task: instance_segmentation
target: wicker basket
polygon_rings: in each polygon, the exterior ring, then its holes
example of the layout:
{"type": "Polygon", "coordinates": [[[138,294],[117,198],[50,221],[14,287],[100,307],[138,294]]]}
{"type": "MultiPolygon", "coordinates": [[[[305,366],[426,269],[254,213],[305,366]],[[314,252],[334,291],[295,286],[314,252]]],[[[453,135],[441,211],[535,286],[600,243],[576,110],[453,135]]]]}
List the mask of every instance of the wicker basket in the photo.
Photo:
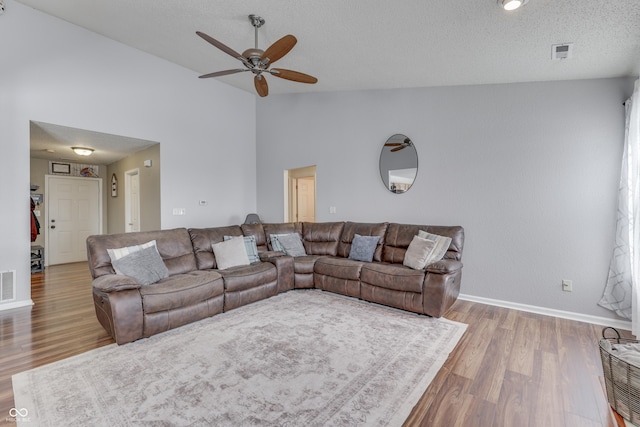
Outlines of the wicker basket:
{"type": "Polygon", "coordinates": [[[605,381],[608,402],[615,411],[627,420],[635,424],[640,423],[640,367],[630,364],[608,351],[605,345],[605,341],[615,344],[637,343],[640,341],[629,339],[621,338],[619,333],[616,329],[608,327],[603,329],[602,333],[603,337],[599,342],[599,347],[605,381]],[[616,337],[606,337],[606,330],[611,330],[616,333],[616,337]]]}

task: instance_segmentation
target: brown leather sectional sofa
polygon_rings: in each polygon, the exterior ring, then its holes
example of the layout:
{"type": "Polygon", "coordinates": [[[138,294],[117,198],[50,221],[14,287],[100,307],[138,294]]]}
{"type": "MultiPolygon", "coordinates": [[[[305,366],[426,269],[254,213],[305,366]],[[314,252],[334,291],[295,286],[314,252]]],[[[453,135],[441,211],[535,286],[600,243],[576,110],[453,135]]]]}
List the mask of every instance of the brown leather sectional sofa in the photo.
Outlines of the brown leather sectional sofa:
{"type": "Polygon", "coordinates": [[[166,230],[108,235],[94,235],[87,239],[88,260],[93,282],[93,293],[97,318],[119,345],[155,334],[294,289],[316,288],[435,317],[441,317],[455,301],[459,293],[462,267],[461,259],[465,232],[461,226],[436,226],[387,223],[366,223],[344,222],[316,223],[301,222],[274,224],[248,224],[211,228],[166,230]],[[115,273],[107,250],[142,244],[154,240],[170,277],[142,287],[134,278],[115,273]],[[429,265],[423,270],[415,270],[403,265],[404,255],[413,238],[420,230],[452,238],[451,243],[443,259],[429,265]],[[255,236],[261,262],[218,270],[212,244],[224,241],[224,236],[255,236]],[[293,233],[300,233],[307,256],[294,257],[272,250],[268,237],[272,234],[293,233]],[[372,262],[357,261],[348,258],[355,234],[380,237],[372,262]]]}

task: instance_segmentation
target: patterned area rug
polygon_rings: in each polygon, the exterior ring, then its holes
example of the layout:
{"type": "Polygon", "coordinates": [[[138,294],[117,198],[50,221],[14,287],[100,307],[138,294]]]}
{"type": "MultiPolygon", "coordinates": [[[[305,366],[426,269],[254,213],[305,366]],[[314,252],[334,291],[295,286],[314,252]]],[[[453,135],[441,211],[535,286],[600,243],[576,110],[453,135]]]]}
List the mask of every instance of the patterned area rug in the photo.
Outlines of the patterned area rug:
{"type": "Polygon", "coordinates": [[[114,344],[12,376],[17,410],[28,409],[28,416],[21,425],[114,426],[147,425],[197,426],[398,426],[402,424],[465,331],[466,325],[443,319],[435,319],[317,290],[296,290],[146,339],[120,346],[114,344]]]}

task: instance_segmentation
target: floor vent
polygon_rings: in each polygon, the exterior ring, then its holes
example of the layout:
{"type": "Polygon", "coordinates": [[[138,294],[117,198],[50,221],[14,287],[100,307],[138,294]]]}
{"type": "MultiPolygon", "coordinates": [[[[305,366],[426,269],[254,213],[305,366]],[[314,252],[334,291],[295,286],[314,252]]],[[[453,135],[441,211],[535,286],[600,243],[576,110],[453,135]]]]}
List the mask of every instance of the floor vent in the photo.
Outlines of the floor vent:
{"type": "Polygon", "coordinates": [[[16,296],[16,286],[15,277],[16,271],[14,270],[0,272],[0,302],[3,302],[15,300],[16,296]]]}

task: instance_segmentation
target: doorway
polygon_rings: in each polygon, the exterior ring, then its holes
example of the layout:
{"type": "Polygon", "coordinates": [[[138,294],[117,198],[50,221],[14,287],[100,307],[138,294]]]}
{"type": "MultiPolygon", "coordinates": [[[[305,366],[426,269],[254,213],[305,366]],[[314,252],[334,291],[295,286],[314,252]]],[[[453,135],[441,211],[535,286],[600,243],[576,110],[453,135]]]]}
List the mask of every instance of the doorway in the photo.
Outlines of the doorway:
{"type": "Polygon", "coordinates": [[[285,222],[315,222],[316,190],[316,165],[293,169],[285,171],[286,188],[285,201],[286,199],[285,216],[285,222]]]}
{"type": "Polygon", "coordinates": [[[102,179],[98,178],[74,177],[67,177],[52,175],[45,175],[45,198],[48,202],[45,212],[45,241],[46,265],[63,264],[87,260],[86,247],[86,238],[93,234],[100,234],[102,229],[102,179]]]}
{"type": "Polygon", "coordinates": [[[140,231],[140,194],[139,169],[134,169],[125,172],[125,216],[126,232],[135,232],[140,231]]]}

